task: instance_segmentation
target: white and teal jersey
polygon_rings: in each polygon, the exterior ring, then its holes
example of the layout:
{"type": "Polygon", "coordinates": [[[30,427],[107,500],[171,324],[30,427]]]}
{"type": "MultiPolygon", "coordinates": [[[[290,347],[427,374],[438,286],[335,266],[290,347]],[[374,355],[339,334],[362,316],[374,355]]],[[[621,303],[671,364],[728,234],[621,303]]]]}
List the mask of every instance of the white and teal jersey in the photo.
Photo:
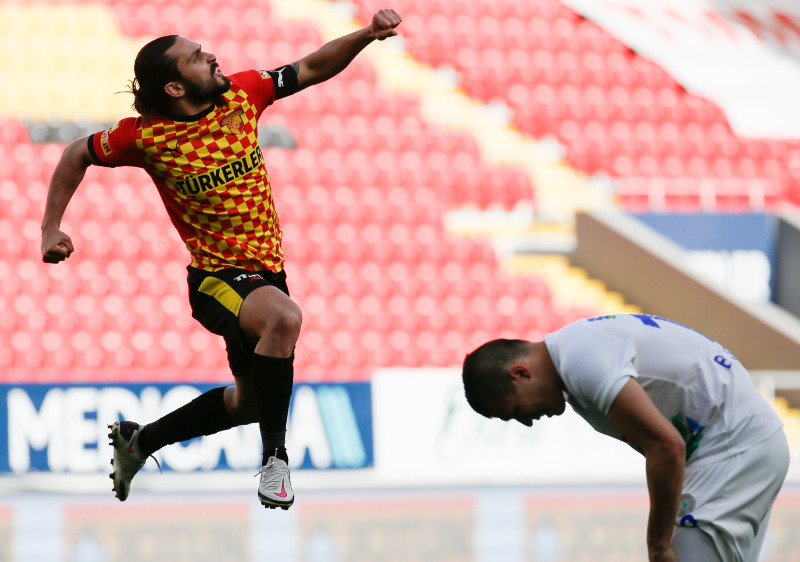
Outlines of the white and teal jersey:
{"type": "Polygon", "coordinates": [[[782,427],[782,422],[754,386],[747,372],[733,355],[720,344],[700,333],[679,323],[652,315],[636,314],[599,317],[581,320],[545,337],[545,344],[566,387],[570,406],[598,431],[619,439],[620,435],[607,418],[607,414],[617,395],[630,377],[636,378],[658,409],[683,435],[687,445],[687,463],[706,463],[741,452],[763,440],[782,427]]]}

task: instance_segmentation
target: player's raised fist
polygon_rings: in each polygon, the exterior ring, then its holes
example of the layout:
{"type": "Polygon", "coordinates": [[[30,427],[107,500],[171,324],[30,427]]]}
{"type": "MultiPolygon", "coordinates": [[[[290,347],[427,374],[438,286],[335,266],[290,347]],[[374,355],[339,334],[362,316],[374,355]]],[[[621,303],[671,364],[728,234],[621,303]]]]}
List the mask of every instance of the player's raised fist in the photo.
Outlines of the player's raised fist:
{"type": "Polygon", "coordinates": [[[74,250],[71,238],[60,230],[55,233],[44,235],[42,245],[42,255],[44,263],[58,263],[68,258],[74,250]]]}
{"type": "Polygon", "coordinates": [[[381,41],[389,37],[396,36],[398,32],[394,29],[401,23],[402,19],[393,9],[380,9],[373,17],[370,28],[374,38],[381,41]]]}

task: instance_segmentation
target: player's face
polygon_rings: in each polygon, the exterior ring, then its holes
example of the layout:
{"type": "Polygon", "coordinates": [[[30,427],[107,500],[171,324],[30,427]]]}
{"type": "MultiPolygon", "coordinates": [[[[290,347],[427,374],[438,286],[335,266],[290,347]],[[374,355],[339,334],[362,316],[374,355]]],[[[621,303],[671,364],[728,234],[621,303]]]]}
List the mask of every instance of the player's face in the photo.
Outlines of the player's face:
{"type": "Polygon", "coordinates": [[[533,422],[544,416],[548,417],[560,415],[564,412],[566,403],[561,389],[551,381],[546,378],[539,378],[533,376],[526,378],[515,378],[514,390],[498,403],[491,417],[496,417],[504,421],[515,420],[528,427],[532,426],[533,422]]]}
{"type": "Polygon", "coordinates": [[[194,103],[210,102],[230,88],[230,80],[222,73],[215,56],[202,50],[202,46],[180,36],[168,53],[176,57],[178,61],[178,68],[182,75],[187,97],[194,103]]]}

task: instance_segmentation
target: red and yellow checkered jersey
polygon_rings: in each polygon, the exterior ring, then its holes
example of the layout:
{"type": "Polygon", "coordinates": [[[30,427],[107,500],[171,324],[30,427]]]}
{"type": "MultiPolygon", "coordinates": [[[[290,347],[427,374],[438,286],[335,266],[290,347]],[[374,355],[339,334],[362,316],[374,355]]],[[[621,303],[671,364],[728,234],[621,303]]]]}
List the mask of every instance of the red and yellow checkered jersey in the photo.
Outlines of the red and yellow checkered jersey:
{"type": "Polygon", "coordinates": [[[109,129],[90,138],[90,150],[102,166],[137,166],[145,169],[156,185],[170,217],[191,254],[191,266],[210,271],[233,267],[254,271],[266,269],[278,272],[283,269],[282,233],[274,206],[269,178],[259,146],[257,121],[264,109],[275,101],[275,88],[268,72],[255,70],[230,75],[231,87],[206,114],[181,121],[159,116],[145,120],[141,117],[124,119],[109,129]]]}

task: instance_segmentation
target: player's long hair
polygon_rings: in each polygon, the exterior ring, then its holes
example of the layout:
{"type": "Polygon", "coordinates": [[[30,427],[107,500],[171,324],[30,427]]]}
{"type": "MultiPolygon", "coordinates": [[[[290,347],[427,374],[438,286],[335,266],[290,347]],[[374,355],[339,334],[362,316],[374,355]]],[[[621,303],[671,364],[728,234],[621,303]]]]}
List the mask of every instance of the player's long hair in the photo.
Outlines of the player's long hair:
{"type": "Polygon", "coordinates": [[[509,371],[513,361],[528,352],[530,343],[524,340],[502,339],[495,339],[484,344],[465,357],[462,372],[462,377],[466,398],[471,407],[478,413],[488,417],[490,412],[496,405],[498,401],[504,398],[513,391],[513,379],[509,371]]]}
{"type": "Polygon", "coordinates": [[[183,79],[178,68],[178,58],[166,55],[166,51],[172,47],[177,39],[178,35],[168,35],[156,39],[146,44],[137,54],[134,65],[135,78],[130,82],[129,90],[134,96],[132,108],[144,117],[154,114],[168,114],[170,97],[164,90],[164,86],[170,82],[183,79]]]}

